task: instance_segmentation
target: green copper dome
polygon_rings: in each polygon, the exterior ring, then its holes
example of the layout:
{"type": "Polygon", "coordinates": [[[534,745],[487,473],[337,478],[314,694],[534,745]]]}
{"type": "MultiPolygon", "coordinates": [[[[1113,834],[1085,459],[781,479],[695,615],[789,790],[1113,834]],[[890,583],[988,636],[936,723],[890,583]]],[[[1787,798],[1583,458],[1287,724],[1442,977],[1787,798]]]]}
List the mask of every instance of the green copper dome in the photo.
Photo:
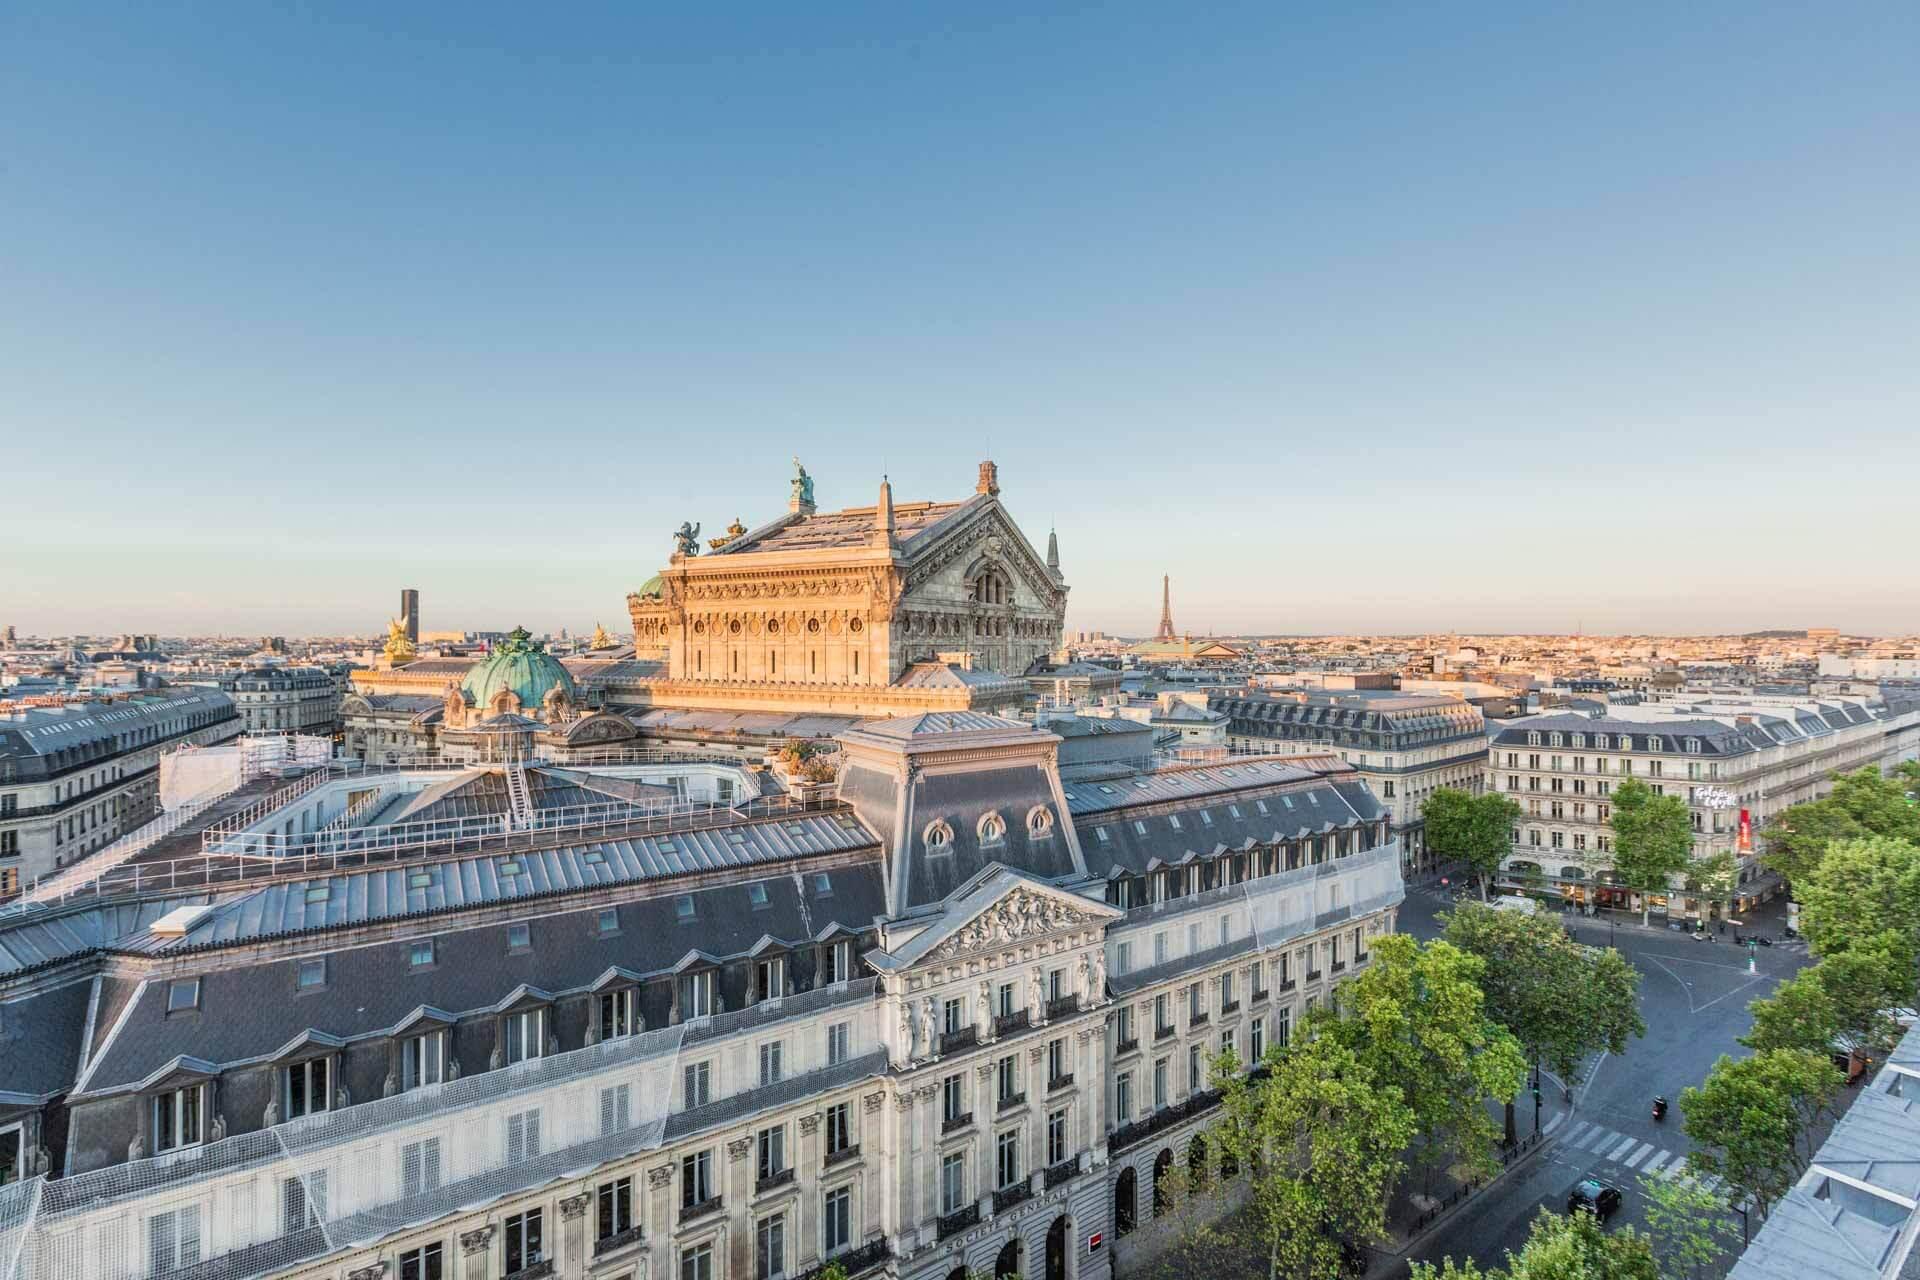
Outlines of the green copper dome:
{"type": "Polygon", "coordinates": [[[664,597],[664,581],[662,575],[656,574],[647,580],[634,594],[641,597],[664,597]]]}
{"type": "Polygon", "coordinates": [[[523,711],[534,712],[540,709],[547,694],[556,687],[563,689],[570,700],[577,699],[576,683],[559,661],[545,651],[544,646],[534,641],[524,628],[516,628],[510,636],[465,675],[461,687],[476,707],[487,708],[502,690],[511,690],[518,698],[523,711]]]}

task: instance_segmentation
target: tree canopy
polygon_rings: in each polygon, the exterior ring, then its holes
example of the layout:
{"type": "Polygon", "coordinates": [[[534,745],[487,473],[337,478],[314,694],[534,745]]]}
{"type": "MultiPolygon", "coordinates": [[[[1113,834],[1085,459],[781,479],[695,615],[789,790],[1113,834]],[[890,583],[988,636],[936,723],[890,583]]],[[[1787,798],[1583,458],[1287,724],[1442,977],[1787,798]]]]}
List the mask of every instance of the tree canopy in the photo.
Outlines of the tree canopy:
{"type": "Polygon", "coordinates": [[[1892,777],[1883,777],[1873,765],[1834,777],[1834,791],[1821,799],[1792,806],[1776,817],[1763,832],[1762,860],[1798,887],[1818,868],[1833,841],[1882,836],[1920,844],[1920,807],[1906,801],[1905,793],[1920,786],[1920,765],[1909,761],[1897,767],[1892,777]]]}
{"type": "Polygon", "coordinates": [[[1511,848],[1513,826],[1521,814],[1519,805],[1498,791],[1476,795],[1456,788],[1442,787],[1433,792],[1421,806],[1427,848],[1443,857],[1464,861],[1479,875],[1482,900],[1486,898],[1486,886],[1511,848]]]}
{"type": "Polygon", "coordinates": [[[1910,964],[1915,940],[1920,937],[1920,845],[1890,836],[1838,840],[1829,847],[1816,868],[1795,884],[1795,895],[1801,906],[1801,928],[1813,949],[1826,957],[1877,934],[1892,934],[1891,946],[1904,946],[1910,964]]]}
{"type": "Polygon", "coordinates": [[[1221,1118],[1207,1139],[1250,1176],[1249,1222],[1267,1259],[1272,1280],[1291,1280],[1340,1274],[1342,1243],[1375,1241],[1384,1237],[1388,1194],[1403,1170],[1402,1153],[1413,1138],[1415,1118],[1395,1085],[1382,1081],[1337,1037],[1322,1035],[1269,1051],[1264,1077],[1243,1076],[1229,1054],[1215,1064],[1215,1077],[1224,1090],[1221,1118]]]}
{"type": "Polygon", "coordinates": [[[1616,951],[1585,946],[1574,941],[1556,918],[1540,914],[1528,915],[1466,903],[1445,918],[1445,941],[1479,958],[1484,966],[1479,980],[1487,1014],[1513,1034],[1531,1060],[1541,1062],[1572,1085],[1586,1059],[1598,1052],[1625,1053],[1630,1038],[1644,1035],[1647,1029],[1638,1009],[1639,972],[1616,951]]]}
{"type": "Polygon", "coordinates": [[[1439,1268],[1418,1261],[1411,1265],[1410,1280],[1661,1280],[1650,1241],[1630,1226],[1609,1234],[1588,1212],[1561,1216],[1543,1208],[1534,1222],[1528,1239],[1519,1253],[1508,1253],[1505,1267],[1482,1268],[1472,1262],[1457,1263],[1449,1257],[1439,1268]]]}
{"type": "Polygon", "coordinates": [[[1610,823],[1613,833],[1613,866],[1622,883],[1642,895],[1643,924],[1650,913],[1649,894],[1667,892],[1672,876],[1690,867],[1693,835],[1689,808],[1678,796],[1655,793],[1649,785],[1636,778],[1625,779],[1613,790],[1610,823]]]}
{"type": "Polygon", "coordinates": [[[1487,1097],[1510,1102],[1526,1076],[1526,1058],[1516,1038],[1488,1015],[1479,982],[1485,967],[1480,959],[1442,940],[1423,945],[1407,935],[1385,935],[1374,942],[1374,958],[1365,971],[1338,989],[1338,1016],[1324,1016],[1310,1028],[1347,1046],[1375,1079],[1398,1085],[1415,1118],[1423,1169],[1430,1176],[1436,1166],[1457,1161],[1482,1174],[1493,1170],[1494,1125],[1483,1104],[1487,1097]]]}
{"type": "Polygon", "coordinates": [[[1736,1199],[1750,1194],[1763,1217],[1813,1159],[1815,1126],[1831,1107],[1842,1085],[1842,1076],[1823,1053],[1797,1048],[1768,1049],[1743,1060],[1721,1055],[1701,1086],[1685,1088],[1680,1100],[1685,1131],[1694,1145],[1687,1162],[1696,1173],[1719,1176],[1736,1199]]]}
{"type": "Polygon", "coordinates": [[[1693,1280],[1704,1273],[1714,1274],[1715,1264],[1730,1250],[1733,1232],[1725,1216],[1726,1208],[1710,1190],[1692,1179],[1641,1175],[1639,1182],[1644,1199],[1648,1235],[1664,1280],[1693,1280]]]}

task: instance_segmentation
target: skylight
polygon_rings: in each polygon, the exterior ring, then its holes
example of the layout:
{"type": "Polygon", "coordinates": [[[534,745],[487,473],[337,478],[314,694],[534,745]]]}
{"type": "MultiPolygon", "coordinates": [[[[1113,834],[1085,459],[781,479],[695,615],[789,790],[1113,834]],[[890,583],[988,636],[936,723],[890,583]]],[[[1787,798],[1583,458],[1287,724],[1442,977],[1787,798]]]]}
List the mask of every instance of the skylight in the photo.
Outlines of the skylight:
{"type": "Polygon", "coordinates": [[[198,978],[172,980],[168,987],[167,1013],[195,1010],[199,1007],[200,983],[198,978]]]}
{"type": "Polygon", "coordinates": [[[692,920],[695,916],[695,903],[691,895],[680,895],[676,901],[676,914],[681,921],[692,920]]]}
{"type": "Polygon", "coordinates": [[[751,904],[756,908],[766,906],[768,902],[768,895],[766,887],[763,883],[756,882],[749,885],[748,890],[751,904]]]}
{"type": "Polygon", "coordinates": [[[326,884],[310,885],[305,889],[305,901],[310,904],[327,902],[330,897],[330,886],[326,884]]]}

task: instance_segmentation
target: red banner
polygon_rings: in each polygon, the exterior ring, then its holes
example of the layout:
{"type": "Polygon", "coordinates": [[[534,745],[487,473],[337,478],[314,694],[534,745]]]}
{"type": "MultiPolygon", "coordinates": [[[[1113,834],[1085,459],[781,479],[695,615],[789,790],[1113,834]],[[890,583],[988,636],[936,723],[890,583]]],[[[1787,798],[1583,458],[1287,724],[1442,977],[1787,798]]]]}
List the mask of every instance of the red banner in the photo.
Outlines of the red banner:
{"type": "Polygon", "coordinates": [[[1740,809],[1738,836],[1738,848],[1741,853],[1750,853],[1752,849],[1752,837],[1750,816],[1748,808],[1740,809]]]}

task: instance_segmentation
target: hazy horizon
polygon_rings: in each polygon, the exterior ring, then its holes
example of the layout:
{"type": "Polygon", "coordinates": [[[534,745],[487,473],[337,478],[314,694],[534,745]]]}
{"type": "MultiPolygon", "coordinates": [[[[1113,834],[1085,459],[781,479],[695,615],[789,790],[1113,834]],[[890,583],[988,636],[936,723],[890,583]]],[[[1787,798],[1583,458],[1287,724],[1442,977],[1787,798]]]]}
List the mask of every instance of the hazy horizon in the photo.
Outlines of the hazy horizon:
{"type": "Polygon", "coordinates": [[[1037,546],[1059,527],[1070,629],[1151,635],[1168,573],[1177,627],[1199,634],[1724,634],[1813,625],[1878,636],[1920,632],[1910,545],[1920,457],[1920,169],[1920,94],[1910,73],[1920,14],[1910,3],[1680,5],[1166,9],[1126,4],[1044,12],[994,3],[943,13],[872,4],[662,12],[619,6],[317,9],[101,7],[0,15],[0,119],[11,121],[0,187],[0,437],[9,447],[0,619],[30,633],[376,634],[413,585],[428,629],[626,629],[624,597],[665,563],[674,527],[778,515],[795,453],[817,478],[822,509],[871,503],[884,472],[901,500],[965,496],[983,457],[999,462],[1008,507],[1037,546]]]}

